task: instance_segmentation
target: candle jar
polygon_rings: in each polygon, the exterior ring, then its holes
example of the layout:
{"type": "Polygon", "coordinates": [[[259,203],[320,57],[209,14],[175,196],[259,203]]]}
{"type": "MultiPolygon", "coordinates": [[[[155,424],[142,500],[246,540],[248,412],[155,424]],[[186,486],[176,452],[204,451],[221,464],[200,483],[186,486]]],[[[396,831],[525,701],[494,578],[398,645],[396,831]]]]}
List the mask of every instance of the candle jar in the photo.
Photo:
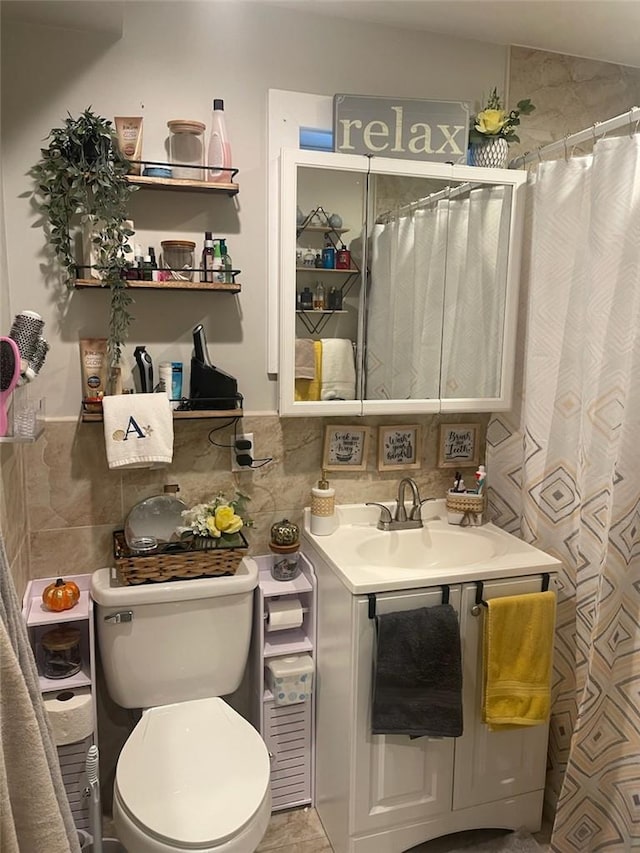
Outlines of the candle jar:
{"type": "Polygon", "coordinates": [[[63,679],[74,675],[80,671],[81,667],[80,639],[81,633],[79,629],[66,626],[62,626],[47,632],[41,637],[41,644],[43,652],[43,675],[48,678],[55,679],[63,679]]]}

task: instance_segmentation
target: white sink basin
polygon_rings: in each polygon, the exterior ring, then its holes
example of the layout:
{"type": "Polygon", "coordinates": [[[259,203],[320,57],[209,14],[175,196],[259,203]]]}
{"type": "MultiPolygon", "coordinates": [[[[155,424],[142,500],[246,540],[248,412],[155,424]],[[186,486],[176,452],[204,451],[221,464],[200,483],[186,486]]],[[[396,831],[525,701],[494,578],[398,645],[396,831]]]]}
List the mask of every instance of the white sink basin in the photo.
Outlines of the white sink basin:
{"type": "Polygon", "coordinates": [[[359,593],[420,587],[428,583],[450,583],[463,577],[468,580],[489,579],[494,572],[500,577],[522,573],[522,569],[553,572],[559,568],[559,561],[492,524],[475,527],[448,525],[444,500],[430,502],[423,507],[423,529],[384,531],[376,529],[380,511],[378,507],[362,504],[337,506],[338,526],[333,534],[326,536],[311,535],[309,524],[309,510],[305,511],[304,538],[306,545],[320,554],[351,592],[359,593]]]}
{"type": "Polygon", "coordinates": [[[424,529],[387,532],[376,530],[364,532],[362,527],[350,531],[355,552],[362,561],[371,565],[415,569],[442,567],[459,567],[492,558],[506,550],[505,542],[488,530],[475,528],[465,529],[434,520],[427,522],[424,529]]]}

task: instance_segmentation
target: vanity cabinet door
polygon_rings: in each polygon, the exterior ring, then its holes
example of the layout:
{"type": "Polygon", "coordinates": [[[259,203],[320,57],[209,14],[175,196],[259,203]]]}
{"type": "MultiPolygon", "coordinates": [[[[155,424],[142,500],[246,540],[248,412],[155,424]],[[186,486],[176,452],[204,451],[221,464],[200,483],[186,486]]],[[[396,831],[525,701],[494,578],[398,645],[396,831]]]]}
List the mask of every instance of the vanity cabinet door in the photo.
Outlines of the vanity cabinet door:
{"type": "MultiPolygon", "coordinates": [[[[454,810],[502,800],[518,795],[544,789],[548,735],[548,724],[502,731],[491,731],[481,720],[482,690],[482,631],[484,614],[474,616],[471,612],[476,600],[476,584],[464,584],[462,591],[462,603],[460,618],[462,644],[464,729],[463,735],[455,741],[455,754],[453,806],[454,810]]],[[[485,582],[483,599],[538,592],[541,588],[541,575],[485,582]]]]}
{"type": "MultiPolygon", "coordinates": [[[[375,623],[368,615],[368,598],[360,597],[355,601],[356,615],[354,666],[356,674],[353,730],[355,759],[350,787],[352,825],[350,833],[355,834],[423,820],[428,817],[450,812],[453,774],[454,738],[423,738],[411,739],[407,736],[371,735],[372,681],[372,668],[375,646],[375,623]]],[[[443,602],[440,587],[418,591],[381,594],[376,597],[377,614],[434,606],[443,602]]],[[[451,587],[450,603],[458,610],[460,599],[460,587],[451,587]]]]}

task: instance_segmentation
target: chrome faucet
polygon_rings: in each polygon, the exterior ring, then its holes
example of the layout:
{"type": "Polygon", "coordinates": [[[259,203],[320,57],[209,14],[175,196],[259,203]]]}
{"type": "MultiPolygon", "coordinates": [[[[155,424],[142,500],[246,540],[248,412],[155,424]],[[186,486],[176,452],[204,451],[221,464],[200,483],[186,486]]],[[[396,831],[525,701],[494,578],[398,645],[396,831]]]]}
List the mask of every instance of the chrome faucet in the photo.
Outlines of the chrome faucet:
{"type": "Polygon", "coordinates": [[[393,531],[411,529],[418,529],[423,527],[423,522],[421,516],[421,506],[432,498],[421,500],[416,482],[411,478],[403,478],[399,483],[394,516],[385,504],[374,502],[367,502],[366,505],[380,506],[381,514],[377,524],[378,529],[386,531],[393,531]],[[405,490],[408,485],[412,494],[412,505],[408,516],[405,505],[405,490]]]}

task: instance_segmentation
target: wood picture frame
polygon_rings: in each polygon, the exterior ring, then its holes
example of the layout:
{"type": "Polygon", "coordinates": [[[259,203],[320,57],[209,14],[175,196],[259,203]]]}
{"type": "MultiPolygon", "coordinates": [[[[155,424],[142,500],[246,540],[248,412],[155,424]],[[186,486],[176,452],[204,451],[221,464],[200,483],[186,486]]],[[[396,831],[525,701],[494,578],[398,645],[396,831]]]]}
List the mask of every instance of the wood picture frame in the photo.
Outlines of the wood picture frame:
{"type": "Polygon", "coordinates": [[[479,424],[475,423],[457,424],[441,424],[439,435],[438,467],[444,468],[449,467],[466,467],[477,466],[479,462],[479,424]]]}
{"type": "Polygon", "coordinates": [[[361,471],[366,470],[370,428],[362,426],[342,425],[326,425],[325,430],[322,468],[328,471],[355,470],[361,471]]]}
{"type": "Polygon", "coordinates": [[[384,471],[417,469],[421,467],[420,453],[421,443],[421,427],[417,424],[382,426],[378,427],[378,445],[377,466],[379,471],[384,471]]]}

